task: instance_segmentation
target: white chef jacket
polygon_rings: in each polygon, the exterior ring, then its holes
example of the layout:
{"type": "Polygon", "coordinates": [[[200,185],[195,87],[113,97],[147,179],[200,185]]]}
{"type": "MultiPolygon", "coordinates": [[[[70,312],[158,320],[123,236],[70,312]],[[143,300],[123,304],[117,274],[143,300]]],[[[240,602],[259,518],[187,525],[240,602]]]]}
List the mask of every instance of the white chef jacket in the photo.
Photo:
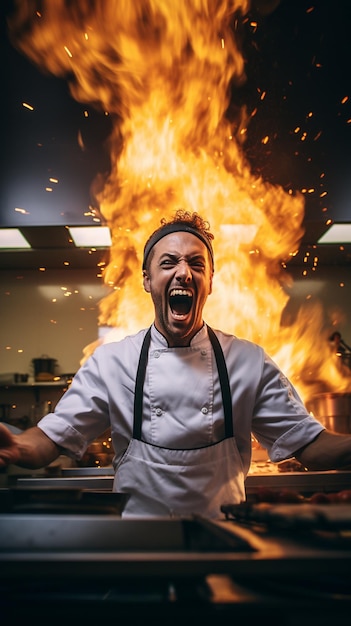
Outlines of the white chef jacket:
{"type": "MultiPolygon", "coordinates": [[[[144,385],[142,439],[156,446],[178,449],[191,449],[210,445],[224,438],[224,427],[221,390],[215,359],[205,324],[192,340],[189,347],[169,347],[165,338],[152,326],[151,341],[144,385]]],[[[99,346],[76,373],[71,385],[56,406],[55,411],[40,420],[37,426],[62,449],[62,453],[80,460],[89,444],[110,427],[115,456],[113,463],[115,469],[128,447],[132,435],[135,380],[141,347],[147,328],[132,336],[99,346]]],[[[215,329],[224,354],[232,393],[233,429],[245,476],[251,463],[251,432],[267,451],[271,461],[278,462],[293,456],[298,449],[312,441],[324,428],[321,423],[308,413],[296,390],[260,346],[215,329]]]]}

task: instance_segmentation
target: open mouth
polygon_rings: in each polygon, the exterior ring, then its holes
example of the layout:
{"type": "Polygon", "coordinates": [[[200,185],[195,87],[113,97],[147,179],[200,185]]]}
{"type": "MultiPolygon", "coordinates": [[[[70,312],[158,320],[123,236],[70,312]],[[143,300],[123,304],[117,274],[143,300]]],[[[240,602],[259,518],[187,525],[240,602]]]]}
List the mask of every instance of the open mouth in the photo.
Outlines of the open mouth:
{"type": "Polygon", "coordinates": [[[178,317],[183,317],[187,315],[190,311],[192,306],[193,296],[191,291],[186,289],[178,289],[180,288],[171,290],[169,297],[169,302],[171,310],[174,315],[178,317]]]}

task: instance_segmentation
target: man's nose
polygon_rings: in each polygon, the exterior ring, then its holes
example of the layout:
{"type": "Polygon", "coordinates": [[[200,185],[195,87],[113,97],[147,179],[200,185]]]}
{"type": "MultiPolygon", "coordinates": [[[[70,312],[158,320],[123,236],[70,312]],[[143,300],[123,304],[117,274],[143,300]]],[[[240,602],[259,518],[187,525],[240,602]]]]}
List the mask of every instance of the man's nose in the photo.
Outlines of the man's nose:
{"type": "Polygon", "coordinates": [[[190,267],[188,263],[184,260],[185,261],[181,261],[178,263],[176,276],[178,280],[186,281],[190,281],[192,279],[192,275],[190,267]]]}

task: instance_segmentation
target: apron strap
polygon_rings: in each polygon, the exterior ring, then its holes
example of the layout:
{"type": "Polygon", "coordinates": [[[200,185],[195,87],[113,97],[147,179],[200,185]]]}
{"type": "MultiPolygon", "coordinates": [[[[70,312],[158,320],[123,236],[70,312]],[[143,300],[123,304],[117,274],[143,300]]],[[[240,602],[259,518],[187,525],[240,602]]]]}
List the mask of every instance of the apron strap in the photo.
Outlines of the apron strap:
{"type": "Polygon", "coordinates": [[[148,353],[151,337],[151,326],[145,335],[140,354],[136,378],[134,408],[133,435],[133,439],[141,440],[142,411],[143,397],[143,390],[148,358],[148,353]]]}
{"type": "MultiPolygon", "coordinates": [[[[232,400],[228,373],[222,349],[218,339],[211,327],[207,326],[210,341],[214,351],[220,382],[223,406],[225,426],[225,438],[233,437],[232,400]]],[[[148,353],[151,337],[151,326],[147,332],[144,338],[140,354],[136,378],[134,407],[133,438],[137,440],[141,440],[142,413],[143,395],[143,390],[147,364],[148,358],[148,353]]]]}
{"type": "Polygon", "coordinates": [[[207,327],[209,336],[215,355],[219,375],[224,413],[225,427],[225,437],[228,438],[233,437],[232,401],[229,379],[228,373],[222,349],[218,338],[210,326],[207,327]]]}

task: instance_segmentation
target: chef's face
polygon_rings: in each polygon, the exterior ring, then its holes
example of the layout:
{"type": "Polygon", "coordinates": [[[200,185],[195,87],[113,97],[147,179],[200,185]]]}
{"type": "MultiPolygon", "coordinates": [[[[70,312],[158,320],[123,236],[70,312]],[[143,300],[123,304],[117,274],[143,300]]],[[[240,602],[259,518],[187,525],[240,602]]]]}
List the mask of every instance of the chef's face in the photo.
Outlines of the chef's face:
{"type": "Polygon", "coordinates": [[[144,273],[144,289],[151,294],[155,310],[155,325],[168,341],[169,346],[188,346],[192,338],[200,329],[203,325],[202,311],[207,298],[212,290],[212,267],[207,248],[199,238],[190,233],[179,231],[165,236],[156,243],[151,254],[151,258],[148,268],[144,273]]]}

